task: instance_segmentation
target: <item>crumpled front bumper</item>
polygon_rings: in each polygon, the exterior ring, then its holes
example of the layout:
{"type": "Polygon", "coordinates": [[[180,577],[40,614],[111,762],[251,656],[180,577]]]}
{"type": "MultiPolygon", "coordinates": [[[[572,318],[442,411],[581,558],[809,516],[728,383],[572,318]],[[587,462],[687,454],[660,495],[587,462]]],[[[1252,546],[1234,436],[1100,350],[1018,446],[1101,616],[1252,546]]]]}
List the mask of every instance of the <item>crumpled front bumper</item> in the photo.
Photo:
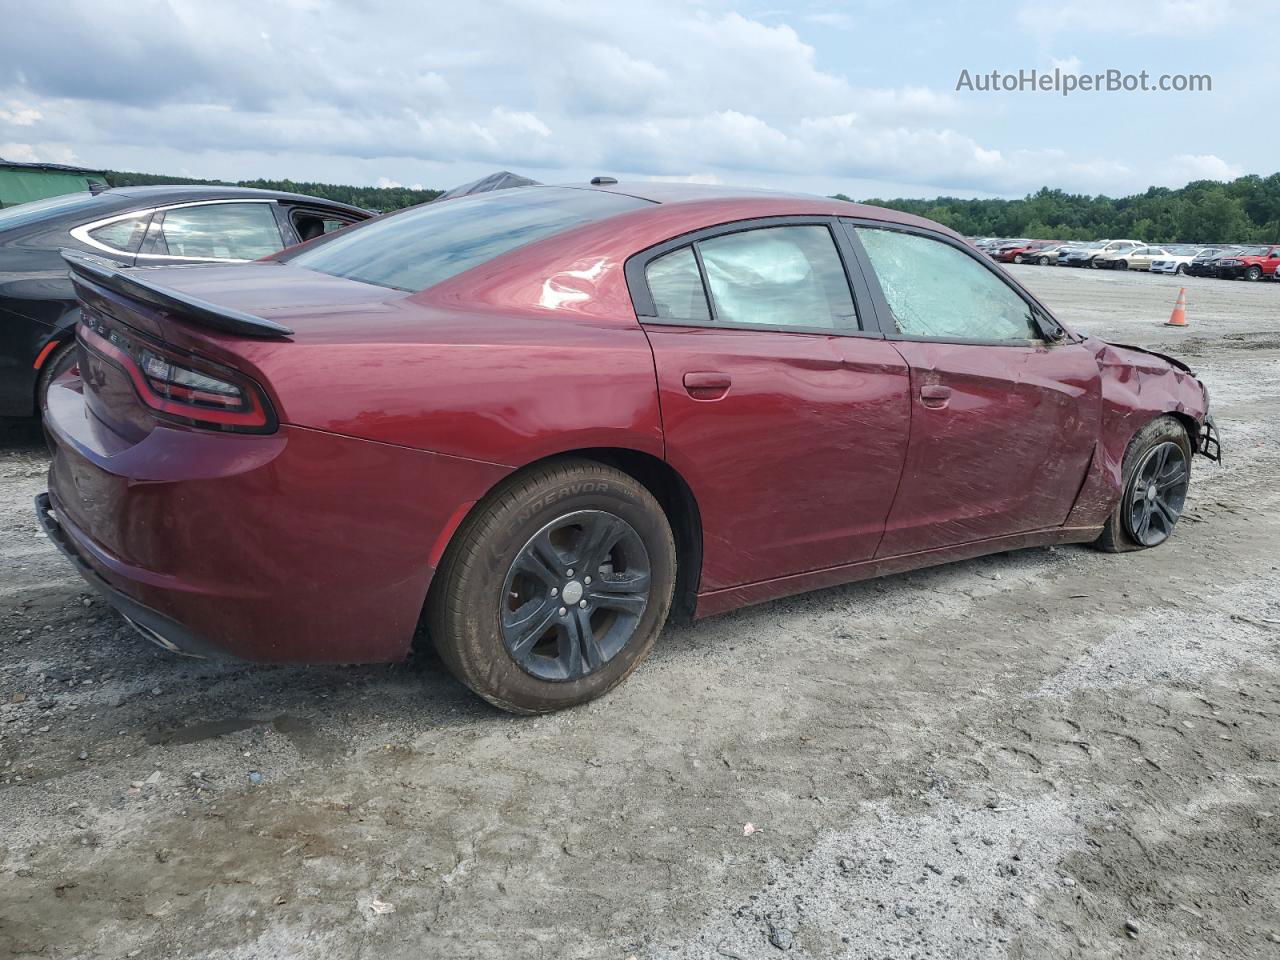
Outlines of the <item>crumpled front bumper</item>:
{"type": "Polygon", "coordinates": [[[1221,443],[1214,419],[1211,414],[1207,414],[1200,428],[1196,452],[1215,462],[1221,462],[1221,443]]]}

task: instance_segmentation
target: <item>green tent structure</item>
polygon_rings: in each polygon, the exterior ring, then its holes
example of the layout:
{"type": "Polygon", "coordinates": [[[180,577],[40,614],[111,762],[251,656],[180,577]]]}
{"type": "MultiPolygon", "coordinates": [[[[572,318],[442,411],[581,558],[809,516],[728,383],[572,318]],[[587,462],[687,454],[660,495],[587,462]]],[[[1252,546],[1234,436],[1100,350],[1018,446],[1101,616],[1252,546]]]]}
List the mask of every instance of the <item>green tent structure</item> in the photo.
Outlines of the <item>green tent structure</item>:
{"type": "Polygon", "coordinates": [[[104,172],[60,164],[44,163],[12,162],[0,158],[0,209],[31,201],[81,191],[97,192],[108,187],[104,172]]]}

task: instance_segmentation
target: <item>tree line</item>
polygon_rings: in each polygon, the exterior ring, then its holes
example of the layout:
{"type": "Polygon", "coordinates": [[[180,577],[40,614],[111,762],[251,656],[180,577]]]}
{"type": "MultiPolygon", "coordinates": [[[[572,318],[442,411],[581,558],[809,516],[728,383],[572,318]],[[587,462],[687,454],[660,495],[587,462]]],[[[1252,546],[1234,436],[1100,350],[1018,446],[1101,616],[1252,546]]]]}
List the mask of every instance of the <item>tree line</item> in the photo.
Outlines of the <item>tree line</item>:
{"type": "Polygon", "coordinates": [[[402,187],[365,187],[349,185],[260,179],[233,182],[118,171],[106,171],[106,178],[111,187],[165,184],[189,184],[235,186],[299,193],[349,204],[370,210],[387,211],[427,202],[439,196],[444,191],[425,189],[418,190],[402,187]]]}
{"type": "MultiPolygon", "coordinates": [[[[1200,180],[1180,188],[1150,187],[1145,193],[1117,198],[1070,193],[1046,187],[1019,200],[942,197],[928,200],[906,199],[871,199],[863,202],[925,217],[942,223],[967,236],[1025,237],[1064,240],[1088,240],[1104,238],[1137,239],[1152,243],[1280,242],[1280,172],[1266,177],[1251,174],[1228,182],[1200,180]]],[[[838,199],[851,199],[839,193],[838,199]]]]}

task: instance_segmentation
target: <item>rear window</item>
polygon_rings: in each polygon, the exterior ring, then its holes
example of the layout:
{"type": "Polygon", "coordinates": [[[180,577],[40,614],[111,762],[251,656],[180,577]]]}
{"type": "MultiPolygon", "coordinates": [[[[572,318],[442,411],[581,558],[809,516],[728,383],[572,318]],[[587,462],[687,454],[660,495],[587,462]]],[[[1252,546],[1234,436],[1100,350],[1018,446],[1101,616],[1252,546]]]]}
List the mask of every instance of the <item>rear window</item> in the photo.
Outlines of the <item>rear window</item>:
{"type": "Polygon", "coordinates": [[[508,189],[427,204],[367,222],[284,259],[297,266],[336,276],[406,291],[419,291],[526,244],[584,224],[650,205],[648,201],[601,191],[539,186],[508,189]]]}
{"type": "Polygon", "coordinates": [[[78,192],[19,204],[0,210],[0,231],[58,216],[75,212],[82,208],[88,210],[100,205],[95,195],[88,192],[78,192]]]}

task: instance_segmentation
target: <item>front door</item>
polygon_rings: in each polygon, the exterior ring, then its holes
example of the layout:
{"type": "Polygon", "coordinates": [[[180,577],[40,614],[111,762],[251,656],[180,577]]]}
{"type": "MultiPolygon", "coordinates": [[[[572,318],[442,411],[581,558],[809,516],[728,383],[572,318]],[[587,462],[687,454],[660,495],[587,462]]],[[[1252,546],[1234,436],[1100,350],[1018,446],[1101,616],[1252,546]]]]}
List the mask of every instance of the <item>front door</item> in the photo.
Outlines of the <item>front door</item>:
{"type": "Polygon", "coordinates": [[[909,411],[907,366],[896,350],[877,335],[862,336],[843,261],[829,223],[822,221],[703,233],[681,246],[659,248],[632,284],[643,283],[652,302],[637,308],[653,348],[668,460],[690,484],[701,511],[704,535],[701,591],[705,592],[870,559],[880,541],[906,453],[909,411]]]}
{"type": "Polygon", "coordinates": [[[1090,462],[1098,432],[1100,409],[1100,375],[1094,356],[1074,339],[1047,343],[1035,315],[1037,308],[992,268],[954,243],[915,232],[859,226],[855,230],[882,296],[876,300],[898,333],[890,339],[909,365],[911,378],[911,429],[907,461],[878,556],[889,557],[1060,526],[1072,508],[1090,462]]]}

